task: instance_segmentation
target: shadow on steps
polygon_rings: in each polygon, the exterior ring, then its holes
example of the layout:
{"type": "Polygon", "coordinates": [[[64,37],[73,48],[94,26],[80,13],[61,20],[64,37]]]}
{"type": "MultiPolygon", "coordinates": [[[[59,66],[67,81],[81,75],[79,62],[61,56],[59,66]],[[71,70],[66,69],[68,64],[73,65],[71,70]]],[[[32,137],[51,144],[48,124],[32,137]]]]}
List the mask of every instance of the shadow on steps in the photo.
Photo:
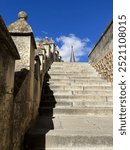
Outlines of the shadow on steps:
{"type": "Polygon", "coordinates": [[[24,150],[45,150],[46,148],[46,135],[49,131],[54,129],[53,118],[53,108],[54,108],[56,103],[54,95],[52,99],[47,99],[46,100],[45,95],[49,94],[53,95],[53,91],[50,88],[48,83],[47,82],[49,81],[50,77],[48,74],[46,74],[44,80],[44,82],[42,92],[41,100],[39,110],[39,115],[36,120],[35,122],[30,128],[25,135],[24,142],[24,150]]]}

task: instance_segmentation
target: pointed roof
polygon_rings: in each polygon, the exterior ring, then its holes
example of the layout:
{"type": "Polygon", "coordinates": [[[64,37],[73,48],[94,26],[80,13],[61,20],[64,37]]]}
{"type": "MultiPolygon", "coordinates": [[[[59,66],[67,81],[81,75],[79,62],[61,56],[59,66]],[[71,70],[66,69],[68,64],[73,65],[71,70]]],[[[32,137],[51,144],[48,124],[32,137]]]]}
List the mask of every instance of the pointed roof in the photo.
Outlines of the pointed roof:
{"type": "Polygon", "coordinates": [[[27,22],[27,16],[26,12],[22,11],[18,13],[18,20],[13,23],[11,23],[8,27],[9,32],[12,33],[32,33],[33,32],[31,27],[27,22]]]}
{"type": "Polygon", "coordinates": [[[75,58],[73,48],[73,46],[71,46],[71,53],[70,62],[75,62],[75,58]]]}

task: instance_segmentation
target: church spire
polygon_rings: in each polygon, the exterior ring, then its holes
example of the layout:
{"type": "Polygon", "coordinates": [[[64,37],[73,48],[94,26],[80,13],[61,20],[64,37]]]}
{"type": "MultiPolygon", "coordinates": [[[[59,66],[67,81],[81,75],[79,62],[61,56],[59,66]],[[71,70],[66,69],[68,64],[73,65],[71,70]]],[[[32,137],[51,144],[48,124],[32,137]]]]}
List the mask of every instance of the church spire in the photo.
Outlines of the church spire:
{"type": "Polygon", "coordinates": [[[71,46],[71,53],[70,62],[75,62],[75,58],[73,48],[73,46],[71,46]]]}

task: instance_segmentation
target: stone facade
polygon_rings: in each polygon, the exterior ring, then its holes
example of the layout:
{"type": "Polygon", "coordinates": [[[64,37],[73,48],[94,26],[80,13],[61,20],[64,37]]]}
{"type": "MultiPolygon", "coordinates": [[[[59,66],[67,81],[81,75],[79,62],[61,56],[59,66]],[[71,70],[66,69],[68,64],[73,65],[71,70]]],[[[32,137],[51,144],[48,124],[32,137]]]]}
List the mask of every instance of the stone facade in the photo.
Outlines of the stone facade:
{"type": "Polygon", "coordinates": [[[113,23],[111,20],[111,22],[108,26],[105,31],[100,38],[90,53],[88,57],[89,57],[89,61],[96,70],[104,77],[109,81],[112,82],[113,80],[113,23]]]}
{"type": "Polygon", "coordinates": [[[3,150],[11,150],[12,148],[12,138],[13,114],[13,90],[14,78],[14,74],[15,60],[20,58],[18,52],[14,43],[1,17],[0,18],[0,149],[3,150]]]}

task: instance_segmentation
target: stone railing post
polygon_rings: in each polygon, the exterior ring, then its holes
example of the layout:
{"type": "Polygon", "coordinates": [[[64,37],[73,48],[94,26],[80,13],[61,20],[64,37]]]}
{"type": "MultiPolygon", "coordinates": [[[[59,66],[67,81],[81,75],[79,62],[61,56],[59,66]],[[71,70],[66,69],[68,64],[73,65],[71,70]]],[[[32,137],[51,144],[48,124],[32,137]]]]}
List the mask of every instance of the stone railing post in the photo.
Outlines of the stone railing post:
{"type": "Polygon", "coordinates": [[[57,50],[55,50],[56,60],[57,63],[59,61],[58,56],[59,58],[59,51],[57,50]]]}
{"type": "Polygon", "coordinates": [[[18,150],[20,146],[23,141],[20,139],[23,139],[24,134],[30,123],[34,118],[37,112],[34,112],[34,86],[35,85],[34,80],[34,61],[36,45],[34,38],[33,32],[30,25],[27,22],[28,15],[23,11],[18,14],[18,20],[8,26],[8,29],[15,44],[18,50],[21,59],[16,61],[15,71],[16,77],[15,83],[16,87],[18,87],[15,94],[14,103],[14,117],[13,142],[13,150],[18,150]],[[20,82],[21,84],[18,83],[20,82]]]}
{"type": "Polygon", "coordinates": [[[46,50],[46,55],[48,60],[50,60],[51,57],[50,52],[50,45],[47,37],[45,37],[45,40],[43,42],[44,49],[46,50]]]}
{"type": "Polygon", "coordinates": [[[44,71],[48,70],[47,69],[47,65],[45,64],[47,64],[47,60],[46,51],[45,49],[42,49],[43,54],[44,58],[43,56],[43,61],[44,65],[43,63],[44,67],[44,71]]]}
{"type": "Polygon", "coordinates": [[[62,57],[60,55],[58,50],[57,49],[53,39],[52,38],[49,40],[48,40],[47,36],[44,40],[37,41],[37,46],[41,49],[45,49],[46,53],[46,57],[47,57],[46,63],[47,65],[46,66],[50,65],[49,66],[54,62],[57,62],[62,61],[62,57]]]}
{"type": "Polygon", "coordinates": [[[60,56],[58,58],[60,63],[62,61],[62,57],[60,56]]]}
{"type": "Polygon", "coordinates": [[[56,46],[52,38],[51,37],[49,44],[50,42],[50,48],[51,46],[50,52],[51,50],[51,54],[52,58],[51,56],[52,61],[55,61],[55,52],[56,46]]]}

